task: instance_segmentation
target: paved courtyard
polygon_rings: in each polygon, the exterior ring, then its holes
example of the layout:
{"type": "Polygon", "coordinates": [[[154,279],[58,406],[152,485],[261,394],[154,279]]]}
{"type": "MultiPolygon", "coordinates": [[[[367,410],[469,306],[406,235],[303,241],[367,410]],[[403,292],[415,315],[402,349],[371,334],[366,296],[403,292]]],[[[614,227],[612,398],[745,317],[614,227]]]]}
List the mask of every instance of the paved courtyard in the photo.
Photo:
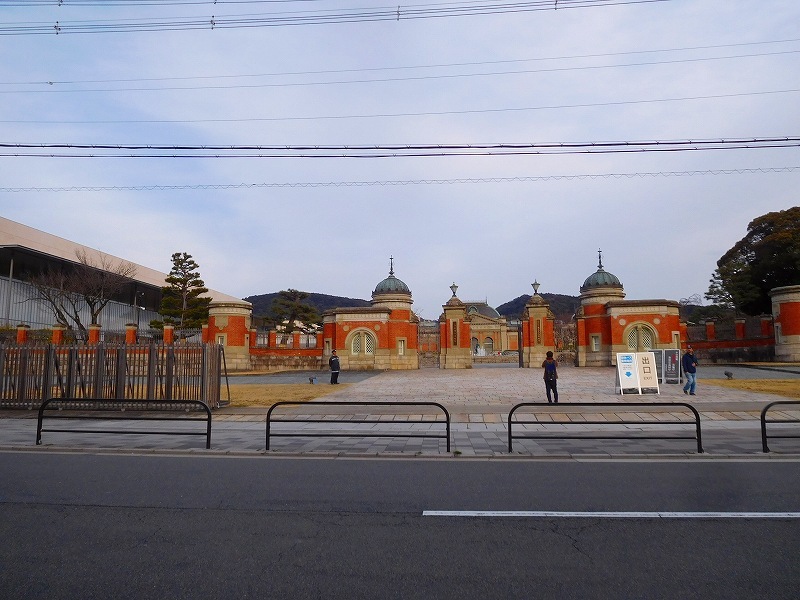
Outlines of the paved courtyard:
{"type": "MultiPolygon", "coordinates": [[[[387,456],[558,457],[582,457],[637,456],[706,458],[736,456],[775,458],[800,455],[800,439],[770,439],[771,454],[762,453],[759,415],[764,405],[784,398],[769,394],[732,390],[709,384],[709,380],[725,378],[724,371],[731,371],[736,379],[800,378],[800,366],[758,368],[709,366],[701,369],[696,397],[685,396],[678,384],[662,384],[659,395],[618,395],[615,390],[615,371],[611,368],[588,368],[560,367],[559,387],[561,407],[547,404],[521,410],[515,415],[513,449],[509,453],[508,412],[520,402],[546,402],[540,370],[500,366],[458,370],[428,369],[371,373],[341,373],[342,386],[318,400],[326,406],[301,405],[277,409],[273,416],[289,422],[271,424],[270,450],[266,451],[265,408],[223,408],[213,412],[212,452],[305,455],[387,456]],[[642,436],[693,437],[696,431],[690,410],[678,407],[634,407],[633,403],[688,402],[700,412],[704,453],[699,455],[695,439],[638,439],[642,436]],[[447,453],[443,412],[435,407],[415,406],[414,402],[434,402],[443,406],[451,417],[451,449],[447,453]],[[610,403],[614,406],[568,407],[569,403],[610,403]],[[358,406],[368,402],[396,403],[401,406],[358,406]],[[544,439],[516,438],[520,435],[544,435],[544,439]],[[656,425],[665,421],[679,421],[687,425],[656,425]],[[415,436],[431,434],[441,437],[407,437],[406,432],[415,436]],[[297,433],[337,435],[317,437],[297,433]],[[549,439],[569,434],[573,439],[549,439]],[[370,423],[347,423],[360,418],[370,423]],[[619,439],[628,434],[636,439],[619,439]]],[[[194,436],[44,433],[44,447],[70,449],[112,449],[118,451],[145,451],[154,450],[206,452],[202,438],[194,436]]],[[[36,411],[23,412],[0,413],[0,423],[0,448],[35,448],[36,411]]],[[[278,375],[231,377],[231,386],[253,383],[308,383],[309,373],[286,373],[278,375]]],[[[772,419],[800,419],[800,405],[769,412],[772,419]]],[[[142,427],[139,421],[114,421],[114,429],[133,431],[142,427]]],[[[800,425],[772,426],[786,432],[800,435],[800,425]]],[[[319,371],[316,385],[327,385],[327,374],[319,371]]],[[[152,423],[147,426],[169,430],[173,423],[152,423]]]]}

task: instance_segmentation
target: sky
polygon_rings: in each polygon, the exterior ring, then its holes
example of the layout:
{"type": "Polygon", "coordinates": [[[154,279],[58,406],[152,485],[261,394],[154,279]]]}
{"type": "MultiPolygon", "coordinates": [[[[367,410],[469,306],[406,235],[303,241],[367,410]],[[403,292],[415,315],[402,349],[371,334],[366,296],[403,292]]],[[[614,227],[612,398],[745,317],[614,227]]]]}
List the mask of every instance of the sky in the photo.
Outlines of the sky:
{"type": "Polygon", "coordinates": [[[174,251],[192,254],[208,287],[238,297],[293,289],[366,299],[390,269],[411,288],[417,315],[436,320],[456,283],[459,299],[498,305],[533,291],[578,295],[582,282],[597,269],[600,248],[604,268],[621,279],[628,299],[681,299],[706,292],[717,260],[745,234],[752,218],[797,205],[800,159],[796,141],[780,147],[735,147],[738,139],[797,138],[800,131],[800,4],[795,0],[602,0],[519,3],[531,9],[491,14],[492,1],[400,4],[400,18],[368,20],[386,2],[367,0],[212,2],[176,0],[30,2],[0,2],[0,211],[1,216],[167,273],[174,251]],[[285,25],[288,18],[341,21],[345,9],[358,16],[347,22],[285,25]],[[83,149],[77,146],[164,146],[165,151],[83,149]],[[197,17],[200,29],[182,29],[177,17],[197,17]],[[402,146],[443,147],[411,157],[402,146]],[[164,31],[146,31],[144,26],[157,21],[170,24],[164,31]],[[664,153],[636,142],[694,142],[660,145],[664,153]],[[221,27],[217,23],[239,23],[252,16],[251,27],[221,27]],[[104,24],[133,26],[126,32],[102,30],[104,24]],[[200,158],[199,146],[226,146],[200,158]],[[484,14],[449,16],[463,6],[484,14]],[[578,144],[578,153],[555,152],[565,144],[578,144]],[[20,27],[43,23],[44,35],[20,27]],[[59,149],[7,146],[59,144],[59,149]],[[89,22],[88,34],[68,29],[89,22]]]}

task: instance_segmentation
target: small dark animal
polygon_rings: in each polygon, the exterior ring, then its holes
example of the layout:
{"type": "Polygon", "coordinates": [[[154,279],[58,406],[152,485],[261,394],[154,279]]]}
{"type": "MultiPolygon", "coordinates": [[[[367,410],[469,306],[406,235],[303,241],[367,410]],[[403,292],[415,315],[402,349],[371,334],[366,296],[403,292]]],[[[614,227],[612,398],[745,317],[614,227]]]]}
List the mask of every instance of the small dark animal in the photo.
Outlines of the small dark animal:
{"type": "Polygon", "coordinates": [[[724,374],[727,378],[729,380],[733,379],[733,373],[729,371],[724,371],[724,374]]]}

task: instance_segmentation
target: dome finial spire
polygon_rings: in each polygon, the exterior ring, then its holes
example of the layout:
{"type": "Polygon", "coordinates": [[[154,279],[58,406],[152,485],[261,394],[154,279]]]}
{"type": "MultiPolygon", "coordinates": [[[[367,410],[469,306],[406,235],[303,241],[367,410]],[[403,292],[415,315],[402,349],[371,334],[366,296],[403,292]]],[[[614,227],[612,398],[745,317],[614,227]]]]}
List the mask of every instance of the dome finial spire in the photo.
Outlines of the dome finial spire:
{"type": "Polygon", "coordinates": [[[598,258],[599,262],[598,266],[598,270],[603,270],[602,259],[602,253],[601,249],[598,249],[598,258]]]}
{"type": "Polygon", "coordinates": [[[393,275],[394,275],[393,266],[393,257],[394,256],[390,255],[390,273],[389,271],[390,276],[393,275]]]}

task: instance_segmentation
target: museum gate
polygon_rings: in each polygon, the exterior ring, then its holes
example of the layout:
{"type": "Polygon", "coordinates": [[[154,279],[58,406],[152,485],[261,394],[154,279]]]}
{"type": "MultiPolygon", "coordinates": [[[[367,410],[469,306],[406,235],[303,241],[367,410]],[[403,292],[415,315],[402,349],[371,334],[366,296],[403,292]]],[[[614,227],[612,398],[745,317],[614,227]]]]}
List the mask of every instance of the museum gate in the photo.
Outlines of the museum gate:
{"type": "Polygon", "coordinates": [[[439,360],[441,347],[440,340],[440,326],[438,321],[420,321],[418,328],[418,346],[419,368],[439,368],[440,364],[439,360]]]}

